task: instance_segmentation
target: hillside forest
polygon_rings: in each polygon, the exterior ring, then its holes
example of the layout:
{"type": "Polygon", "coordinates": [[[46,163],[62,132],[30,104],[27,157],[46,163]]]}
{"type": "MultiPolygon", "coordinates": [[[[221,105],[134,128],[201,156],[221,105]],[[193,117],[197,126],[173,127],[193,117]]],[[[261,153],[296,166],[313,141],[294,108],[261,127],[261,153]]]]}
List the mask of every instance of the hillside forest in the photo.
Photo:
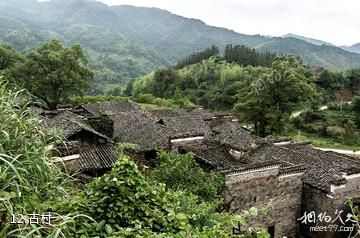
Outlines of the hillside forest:
{"type": "Polygon", "coordinates": [[[116,87],[123,89],[131,80],[144,75],[159,68],[177,64],[181,60],[194,52],[202,51],[213,44],[217,46],[222,55],[227,44],[242,45],[256,49],[259,53],[272,52],[282,55],[295,55],[301,57],[305,65],[312,67],[319,66],[327,69],[342,71],[360,67],[360,57],[357,44],[347,48],[338,47],[324,42],[319,43],[293,34],[280,37],[241,34],[228,29],[210,26],[200,20],[185,18],[161,9],[129,6],[108,6],[98,1],[78,0],[53,0],[49,1],[21,0],[1,0],[0,5],[0,41],[11,44],[15,49],[23,54],[27,54],[52,39],[57,38],[66,46],[80,44],[89,62],[89,67],[95,74],[87,94],[96,95],[104,94],[116,87]]]}

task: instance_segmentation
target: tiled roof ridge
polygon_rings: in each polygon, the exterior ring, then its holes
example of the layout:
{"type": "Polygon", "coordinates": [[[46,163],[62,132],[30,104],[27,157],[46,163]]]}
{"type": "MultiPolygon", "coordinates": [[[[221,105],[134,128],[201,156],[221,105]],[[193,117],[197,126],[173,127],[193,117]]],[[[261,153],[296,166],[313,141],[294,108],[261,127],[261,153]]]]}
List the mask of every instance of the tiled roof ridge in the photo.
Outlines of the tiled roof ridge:
{"type": "Polygon", "coordinates": [[[281,162],[274,160],[270,161],[267,161],[262,163],[243,165],[238,167],[226,169],[221,169],[217,171],[219,172],[228,175],[239,173],[255,171],[261,169],[268,169],[281,166],[281,162]]]}
{"type": "Polygon", "coordinates": [[[306,166],[304,165],[293,165],[295,166],[283,167],[285,168],[280,168],[280,175],[286,175],[298,173],[302,173],[306,171],[306,166]]]}

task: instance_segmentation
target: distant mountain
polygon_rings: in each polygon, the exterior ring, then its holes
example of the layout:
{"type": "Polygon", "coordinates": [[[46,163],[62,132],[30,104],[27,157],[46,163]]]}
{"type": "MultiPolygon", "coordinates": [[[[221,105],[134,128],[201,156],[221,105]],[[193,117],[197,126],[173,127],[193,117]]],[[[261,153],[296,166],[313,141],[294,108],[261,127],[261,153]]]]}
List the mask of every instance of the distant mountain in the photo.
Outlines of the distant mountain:
{"type": "MultiPolygon", "coordinates": [[[[91,67],[96,71],[98,85],[124,85],[131,79],[147,73],[157,68],[173,64],[193,52],[202,50],[214,44],[222,50],[229,43],[240,44],[255,48],[261,51],[272,51],[283,54],[293,54],[301,56],[306,64],[313,66],[321,66],[334,69],[348,69],[354,67],[360,67],[360,54],[351,53],[337,47],[326,45],[319,45],[321,41],[305,39],[296,39],[297,37],[275,38],[258,35],[245,35],[223,28],[209,26],[200,20],[185,18],[160,9],[154,8],[135,7],[126,5],[110,7],[100,2],[84,0],[53,0],[49,2],[38,2],[34,0],[0,0],[0,41],[9,42],[22,52],[27,52],[55,36],[67,44],[80,43],[90,58],[91,67]]],[[[103,91],[109,86],[101,86],[103,91]]]]}
{"type": "Polygon", "coordinates": [[[305,41],[309,43],[311,43],[315,45],[322,46],[320,45],[336,46],[332,44],[327,42],[315,39],[302,36],[290,33],[288,34],[287,34],[281,37],[286,38],[292,37],[290,38],[295,38],[305,41]]]}
{"type": "Polygon", "coordinates": [[[355,44],[349,47],[345,47],[344,49],[351,52],[358,53],[360,54],[360,43],[356,44],[355,44]]]}
{"type": "Polygon", "coordinates": [[[287,37],[289,38],[274,38],[270,41],[255,48],[260,51],[274,51],[281,54],[291,54],[299,56],[303,59],[306,64],[313,66],[321,66],[325,68],[332,69],[343,69],[356,68],[360,66],[360,54],[352,53],[337,47],[325,45],[318,46],[296,38],[287,37]]]}

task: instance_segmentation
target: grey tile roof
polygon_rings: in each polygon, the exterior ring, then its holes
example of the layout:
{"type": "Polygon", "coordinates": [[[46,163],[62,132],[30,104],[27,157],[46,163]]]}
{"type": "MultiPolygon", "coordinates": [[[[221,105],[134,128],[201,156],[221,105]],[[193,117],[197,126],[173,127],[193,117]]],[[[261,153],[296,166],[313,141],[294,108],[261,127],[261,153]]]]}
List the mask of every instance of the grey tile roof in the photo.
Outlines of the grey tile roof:
{"type": "Polygon", "coordinates": [[[86,131],[92,133],[97,136],[98,136],[107,140],[111,140],[108,137],[96,131],[88,125],[86,123],[86,119],[68,111],[60,111],[57,115],[51,118],[43,118],[43,124],[44,126],[62,131],[65,138],[69,138],[74,135],[82,131],[86,131]]]}
{"type": "Polygon", "coordinates": [[[125,143],[123,142],[138,144],[142,150],[153,150],[163,148],[169,148],[169,142],[171,138],[176,138],[198,136],[202,136],[207,133],[211,133],[210,129],[200,117],[194,117],[190,115],[184,110],[165,110],[151,111],[134,110],[127,112],[122,112],[109,116],[114,122],[114,141],[125,143]]]}
{"type": "Polygon", "coordinates": [[[94,103],[82,105],[82,107],[86,109],[89,112],[95,115],[109,115],[107,116],[115,115],[120,113],[136,111],[140,111],[141,110],[139,106],[137,104],[129,102],[124,102],[118,101],[120,102],[110,102],[94,103]]]}
{"type": "Polygon", "coordinates": [[[204,164],[206,164],[210,166],[215,169],[219,170],[223,169],[227,169],[240,166],[242,163],[233,158],[229,153],[229,149],[227,147],[219,145],[212,145],[205,149],[200,149],[193,151],[196,158],[202,162],[204,164]]]}
{"type": "Polygon", "coordinates": [[[158,110],[150,111],[151,116],[156,119],[157,122],[167,127],[171,132],[170,138],[182,138],[187,137],[204,136],[212,133],[211,132],[210,127],[206,124],[200,115],[189,114],[186,110],[182,109],[177,110],[158,110]]]}
{"type": "Polygon", "coordinates": [[[286,174],[301,173],[305,171],[305,167],[302,165],[295,165],[286,162],[273,159],[268,160],[255,163],[251,163],[247,160],[246,156],[239,159],[236,159],[230,155],[229,151],[230,149],[225,146],[218,145],[212,145],[205,149],[200,149],[193,151],[198,162],[206,166],[216,170],[224,174],[231,174],[244,172],[252,170],[268,168],[276,166],[279,167],[279,174],[286,174]]]}
{"type": "Polygon", "coordinates": [[[125,133],[127,133],[127,127],[132,126],[130,127],[136,126],[140,127],[144,124],[151,123],[155,123],[156,121],[155,119],[150,117],[146,114],[141,112],[142,111],[133,111],[131,112],[122,112],[115,115],[112,115],[108,117],[112,120],[113,120],[114,124],[114,134],[113,136],[115,140],[119,137],[123,135],[125,133]]]}
{"type": "Polygon", "coordinates": [[[157,120],[160,120],[161,118],[168,117],[177,117],[186,116],[186,115],[190,116],[186,110],[184,109],[165,109],[163,110],[150,110],[148,111],[152,117],[153,117],[157,120]]]}
{"type": "Polygon", "coordinates": [[[303,165],[306,169],[304,177],[304,182],[327,192],[330,192],[330,185],[339,185],[345,183],[345,179],[342,177],[344,173],[351,174],[360,172],[360,163],[356,162],[352,159],[346,158],[340,155],[334,155],[315,149],[310,145],[299,145],[293,144],[277,146],[270,144],[263,144],[249,153],[248,155],[252,163],[259,163],[270,160],[276,160],[280,162],[294,165],[303,165]]]}
{"type": "Polygon", "coordinates": [[[170,149],[170,131],[165,126],[155,123],[157,122],[141,121],[140,120],[133,123],[130,123],[123,127],[117,132],[115,140],[122,143],[129,143],[136,144],[140,147],[140,151],[148,151],[162,149],[170,149]]]}
{"type": "Polygon", "coordinates": [[[290,149],[295,150],[302,153],[310,155],[315,158],[322,161],[322,164],[335,169],[338,171],[349,174],[360,173],[360,160],[356,158],[347,155],[341,154],[331,151],[325,151],[319,150],[314,148],[311,143],[291,143],[283,146],[290,149]]]}
{"type": "Polygon", "coordinates": [[[189,110],[188,112],[190,115],[199,117],[203,119],[204,120],[212,120],[214,116],[214,114],[210,112],[210,111],[206,109],[202,109],[196,108],[197,109],[189,110]]]}
{"type": "Polygon", "coordinates": [[[170,117],[164,117],[160,119],[159,123],[165,125],[171,132],[171,138],[184,138],[189,137],[204,136],[212,133],[209,127],[203,120],[196,117],[189,116],[185,115],[186,116],[170,117]]]}
{"type": "Polygon", "coordinates": [[[215,141],[222,145],[225,145],[237,150],[249,150],[255,148],[258,144],[263,142],[263,139],[251,134],[248,130],[243,128],[238,122],[224,122],[217,126],[212,129],[215,135],[211,135],[206,139],[209,141],[215,141]]]}

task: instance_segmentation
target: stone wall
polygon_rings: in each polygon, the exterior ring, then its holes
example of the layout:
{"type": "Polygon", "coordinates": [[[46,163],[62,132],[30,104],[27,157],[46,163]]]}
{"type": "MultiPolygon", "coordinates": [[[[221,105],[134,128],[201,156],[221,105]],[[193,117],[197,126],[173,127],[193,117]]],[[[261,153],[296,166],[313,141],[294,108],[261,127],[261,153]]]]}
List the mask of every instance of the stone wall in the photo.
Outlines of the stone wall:
{"type": "Polygon", "coordinates": [[[269,214],[264,216],[260,215],[247,221],[247,225],[241,228],[246,231],[249,227],[257,227],[268,228],[273,226],[275,229],[274,237],[295,237],[298,231],[297,219],[300,215],[302,191],[302,181],[303,173],[283,175],[279,174],[279,167],[275,167],[260,169],[244,172],[227,176],[226,188],[223,195],[229,211],[239,213],[243,210],[247,210],[253,207],[259,208],[266,207],[270,202],[273,207],[269,214]]]}
{"type": "Polygon", "coordinates": [[[312,187],[308,185],[304,185],[302,214],[313,212],[318,216],[320,214],[326,215],[331,217],[332,222],[322,222],[318,219],[313,223],[301,224],[301,232],[309,237],[316,238],[349,237],[349,232],[343,231],[335,231],[333,225],[336,225],[338,230],[340,226],[347,227],[351,226],[351,223],[342,224],[340,220],[336,218],[336,211],[341,212],[342,210],[341,219],[345,222],[347,213],[350,212],[347,206],[343,204],[351,198],[355,203],[359,203],[360,199],[360,175],[354,175],[352,176],[344,176],[347,180],[346,184],[338,186],[331,185],[331,192],[324,192],[317,188],[312,187]],[[310,227],[327,227],[326,229],[314,231],[315,230],[310,231],[310,227]]]}

